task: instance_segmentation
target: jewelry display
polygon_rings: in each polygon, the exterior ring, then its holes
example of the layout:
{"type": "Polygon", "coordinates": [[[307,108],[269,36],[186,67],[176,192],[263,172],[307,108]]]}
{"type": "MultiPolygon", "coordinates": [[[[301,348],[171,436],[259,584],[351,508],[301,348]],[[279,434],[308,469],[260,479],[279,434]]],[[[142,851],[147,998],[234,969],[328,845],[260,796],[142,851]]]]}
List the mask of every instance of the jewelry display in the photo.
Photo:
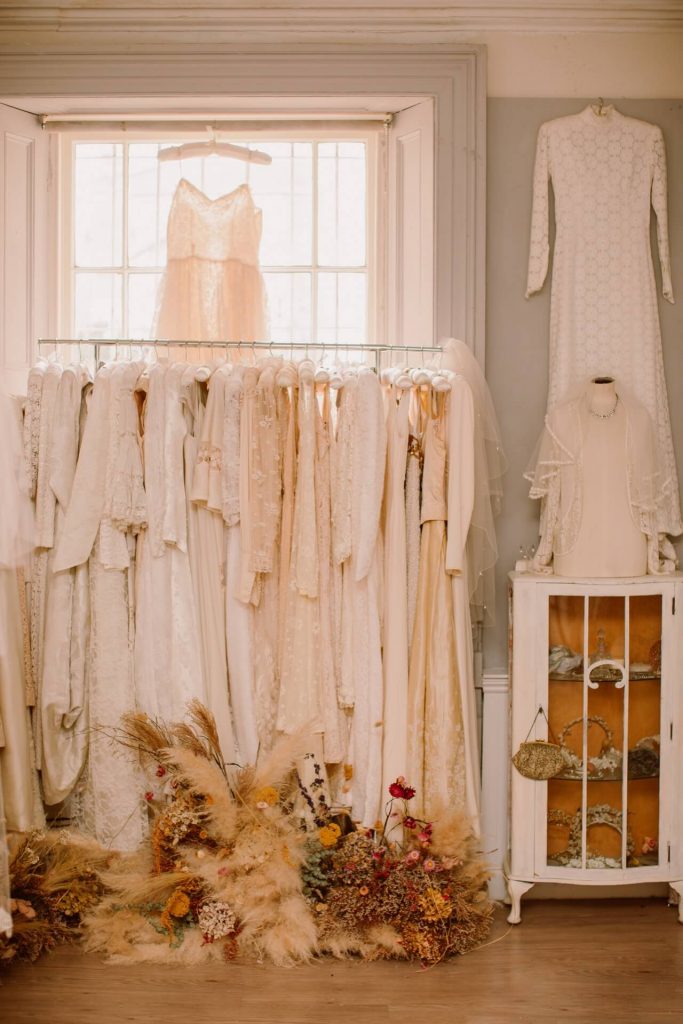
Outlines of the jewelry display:
{"type": "MultiPolygon", "coordinates": [[[[616,749],[613,744],[613,733],[607,722],[602,716],[589,716],[585,719],[588,730],[594,724],[603,730],[604,736],[599,754],[588,758],[588,774],[591,779],[610,780],[620,777],[623,759],[622,752],[616,749]]],[[[566,723],[559,737],[559,743],[565,765],[559,777],[566,779],[581,779],[583,775],[583,763],[580,757],[567,746],[566,741],[574,726],[585,721],[582,715],[566,723]]]]}
{"type": "MultiPolygon", "coordinates": [[[[588,843],[588,833],[591,828],[602,825],[612,828],[621,836],[623,832],[623,816],[621,811],[613,808],[607,803],[588,806],[586,812],[586,835],[585,868],[621,868],[621,860],[595,851],[588,843]]],[[[574,868],[582,868],[582,850],[583,816],[580,808],[573,815],[563,810],[551,808],[548,812],[548,826],[557,825],[566,827],[569,831],[566,849],[549,857],[549,861],[558,866],[574,868]]],[[[632,858],[635,848],[635,844],[629,828],[627,826],[626,845],[627,858],[632,858]]]]}

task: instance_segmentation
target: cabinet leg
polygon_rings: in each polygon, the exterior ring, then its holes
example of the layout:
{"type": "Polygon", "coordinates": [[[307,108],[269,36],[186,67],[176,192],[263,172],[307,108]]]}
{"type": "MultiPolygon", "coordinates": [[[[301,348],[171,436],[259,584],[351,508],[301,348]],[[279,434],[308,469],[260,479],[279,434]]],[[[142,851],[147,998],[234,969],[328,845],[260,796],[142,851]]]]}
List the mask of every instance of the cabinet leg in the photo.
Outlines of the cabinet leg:
{"type": "Polygon", "coordinates": [[[669,885],[672,890],[677,893],[679,898],[678,905],[678,921],[683,924],[683,879],[678,881],[670,881],[669,885]]]}
{"type": "Polygon", "coordinates": [[[534,883],[510,879],[508,877],[507,882],[508,892],[511,904],[511,909],[507,919],[508,923],[513,924],[519,924],[521,921],[521,898],[528,890],[532,888],[534,883]]]}

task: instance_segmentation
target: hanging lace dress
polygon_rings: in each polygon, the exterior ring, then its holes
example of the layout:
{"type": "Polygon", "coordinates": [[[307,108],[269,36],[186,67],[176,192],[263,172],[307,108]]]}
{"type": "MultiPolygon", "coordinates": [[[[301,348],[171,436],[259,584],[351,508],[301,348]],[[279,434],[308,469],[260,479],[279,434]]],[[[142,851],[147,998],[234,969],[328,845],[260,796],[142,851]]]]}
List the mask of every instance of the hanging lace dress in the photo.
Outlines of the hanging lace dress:
{"type": "Polygon", "coordinates": [[[6,837],[6,828],[29,828],[42,824],[42,808],[34,796],[37,781],[31,748],[29,712],[26,703],[26,685],[22,630],[17,568],[28,564],[34,541],[34,515],[28,492],[28,474],[22,458],[20,416],[12,401],[0,388],[0,482],[3,498],[0,504],[0,652],[0,935],[11,935],[12,921],[6,837]],[[39,815],[34,815],[34,802],[39,815]]]}
{"type": "MultiPolygon", "coordinates": [[[[86,679],[89,612],[87,563],[57,572],[51,572],[51,558],[48,573],[45,608],[44,649],[39,706],[41,725],[41,778],[45,804],[58,805],[70,794],[82,771],[87,749],[86,679]]],[[[54,530],[54,545],[58,544],[69,503],[77,463],[85,395],[91,386],[89,373],[82,367],[66,367],[59,383],[49,457],[49,482],[56,499],[54,530]]]]}
{"type": "Polygon", "coordinates": [[[667,221],[667,182],[664,141],[660,127],[622,115],[610,105],[601,117],[590,105],[580,113],[540,125],[535,166],[527,297],[540,290],[546,277],[549,255],[548,222],[548,182],[552,181],[555,198],[556,224],[551,295],[548,411],[595,376],[608,375],[617,378],[648,411],[654,420],[667,500],[659,509],[658,530],[675,535],[683,533],[663,362],[655,280],[650,243],[650,208],[655,209],[663,297],[673,303],[667,221]]]}
{"type": "MultiPolygon", "coordinates": [[[[400,390],[392,386],[387,397],[389,406],[387,420],[387,458],[383,514],[384,545],[385,549],[384,574],[383,655],[384,687],[383,795],[387,793],[389,785],[407,770],[408,711],[407,706],[408,680],[408,589],[407,523],[405,494],[410,428],[409,418],[411,399],[411,389],[400,390]]],[[[419,461],[416,496],[418,511],[417,529],[419,541],[419,461]]]]}
{"type": "Polygon", "coordinates": [[[53,565],[56,573],[88,562],[90,611],[88,669],[88,761],[74,793],[74,812],[78,827],[114,849],[135,849],[145,833],[144,777],[135,758],[111,740],[111,732],[119,727],[122,715],[135,709],[134,663],[135,535],[145,523],[146,510],[135,391],[143,363],[105,365],[97,375],[91,398],[71,495],[53,565]]]}
{"type": "Polygon", "coordinates": [[[447,520],[447,421],[444,394],[433,394],[424,437],[424,463],[421,512],[422,528],[416,615],[411,648],[408,685],[408,777],[417,790],[416,811],[430,818],[446,807],[465,810],[466,799],[464,736],[451,582],[446,568],[447,520]]]}
{"type": "Polygon", "coordinates": [[[265,287],[259,268],[259,248],[262,224],[261,212],[255,205],[248,185],[244,184],[227,194],[213,200],[185,179],[180,180],[172,201],[167,230],[167,266],[160,289],[154,332],[155,337],[168,340],[231,341],[255,341],[267,338],[265,287]]]}
{"type": "Polygon", "coordinates": [[[182,402],[182,379],[185,369],[184,364],[155,364],[150,369],[144,413],[144,464],[148,527],[140,532],[136,554],[136,615],[135,668],[136,698],[139,709],[154,717],[176,722],[184,717],[188,702],[193,698],[207,701],[202,669],[198,622],[188,554],[187,512],[184,473],[184,440],[187,429],[182,402]]]}

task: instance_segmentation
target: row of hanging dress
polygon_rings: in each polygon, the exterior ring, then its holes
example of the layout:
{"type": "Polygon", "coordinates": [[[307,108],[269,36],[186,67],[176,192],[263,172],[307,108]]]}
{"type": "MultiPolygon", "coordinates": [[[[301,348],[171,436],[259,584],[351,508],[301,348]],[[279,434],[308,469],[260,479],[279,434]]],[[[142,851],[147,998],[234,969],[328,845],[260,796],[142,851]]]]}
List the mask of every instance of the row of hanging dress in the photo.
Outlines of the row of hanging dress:
{"type": "Polygon", "coordinates": [[[372,826],[382,809],[381,790],[399,775],[411,773],[425,815],[446,804],[466,807],[477,827],[478,785],[470,616],[469,549],[474,530],[476,417],[474,391],[462,373],[450,373],[442,393],[415,383],[401,390],[364,368],[331,375],[308,360],[295,364],[270,357],[257,366],[117,363],[102,367],[93,382],[80,367],[37,366],[26,414],[35,436],[48,440],[47,461],[37,443],[37,485],[48,463],[52,530],[43,532],[32,596],[38,707],[35,718],[45,799],[50,805],[63,802],[79,825],[111,845],[134,847],[145,829],[144,788],[139,769],[112,740],[123,713],[136,708],[172,721],[181,718],[191,697],[203,701],[215,714],[225,760],[251,763],[280,734],[308,730],[312,756],[299,770],[324,775],[326,797],[351,806],[354,818],[372,826]]]}
{"type": "Polygon", "coordinates": [[[7,838],[8,832],[39,827],[45,823],[38,785],[30,710],[35,703],[30,657],[29,632],[24,576],[34,547],[34,512],[28,493],[28,482],[22,457],[21,407],[0,388],[0,487],[3,495],[0,504],[0,935],[10,935],[12,930],[7,838]]]}

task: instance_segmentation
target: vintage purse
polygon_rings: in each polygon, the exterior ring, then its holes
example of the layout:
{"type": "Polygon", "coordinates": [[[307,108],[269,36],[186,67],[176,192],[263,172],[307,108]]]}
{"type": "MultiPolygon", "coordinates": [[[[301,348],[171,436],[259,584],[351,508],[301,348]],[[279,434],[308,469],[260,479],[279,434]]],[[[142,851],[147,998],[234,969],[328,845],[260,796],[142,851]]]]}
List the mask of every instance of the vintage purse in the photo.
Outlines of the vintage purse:
{"type": "Polygon", "coordinates": [[[517,751],[512,758],[512,762],[519,773],[527,778],[539,781],[550,779],[559,774],[565,765],[562,749],[556,741],[549,724],[547,716],[542,706],[539,706],[526,738],[520,745],[517,751]],[[541,713],[548,724],[548,730],[552,741],[540,740],[529,740],[537,719],[541,713]]]}

